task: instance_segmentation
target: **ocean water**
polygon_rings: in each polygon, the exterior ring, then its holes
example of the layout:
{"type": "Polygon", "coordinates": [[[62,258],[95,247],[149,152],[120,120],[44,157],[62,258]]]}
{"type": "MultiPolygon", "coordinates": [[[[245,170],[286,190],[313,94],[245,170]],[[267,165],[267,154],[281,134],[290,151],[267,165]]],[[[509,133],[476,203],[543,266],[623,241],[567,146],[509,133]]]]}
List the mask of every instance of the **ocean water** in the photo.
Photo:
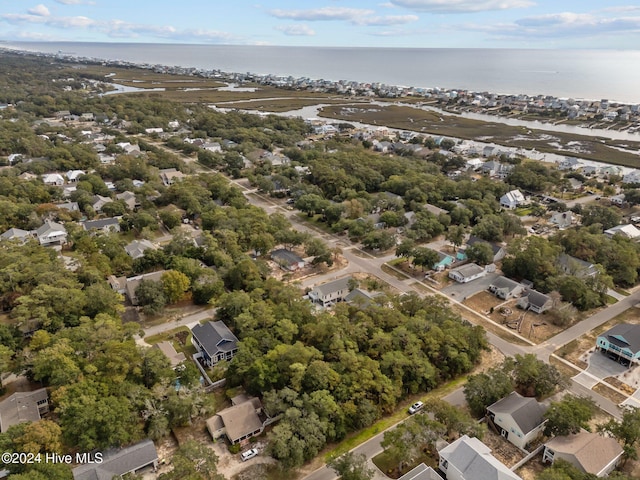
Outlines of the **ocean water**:
{"type": "Polygon", "coordinates": [[[640,50],[578,50],[488,49],[360,48],[204,45],[170,44],[42,42],[12,42],[0,45],[31,51],[72,54],[77,56],[131,62],[221,70],[227,72],[269,74],[317,79],[357,81],[429,88],[437,87],[507,94],[550,95],[563,98],[607,100],[628,103],[640,103],[640,50]]]}

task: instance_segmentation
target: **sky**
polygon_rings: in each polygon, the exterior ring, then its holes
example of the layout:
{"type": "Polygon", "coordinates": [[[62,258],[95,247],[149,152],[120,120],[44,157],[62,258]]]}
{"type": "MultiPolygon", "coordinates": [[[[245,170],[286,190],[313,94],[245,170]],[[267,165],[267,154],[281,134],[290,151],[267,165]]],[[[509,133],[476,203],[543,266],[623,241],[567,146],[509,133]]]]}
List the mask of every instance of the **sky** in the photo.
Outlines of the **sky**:
{"type": "Polygon", "coordinates": [[[268,0],[261,2],[246,0],[37,0],[0,0],[0,39],[7,41],[50,41],[170,43],[358,47],[477,48],[572,48],[640,49],[640,0],[551,0],[268,0]]]}

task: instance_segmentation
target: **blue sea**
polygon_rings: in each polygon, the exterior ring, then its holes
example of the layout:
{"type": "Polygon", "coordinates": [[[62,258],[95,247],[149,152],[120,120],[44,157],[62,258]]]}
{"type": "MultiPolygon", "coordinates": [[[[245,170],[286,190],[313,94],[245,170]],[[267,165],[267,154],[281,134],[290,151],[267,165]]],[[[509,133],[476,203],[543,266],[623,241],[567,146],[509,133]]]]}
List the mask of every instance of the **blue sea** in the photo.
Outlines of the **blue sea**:
{"type": "Polygon", "coordinates": [[[0,45],[38,52],[71,54],[76,56],[129,62],[189,67],[228,72],[266,74],[332,80],[343,80],[429,88],[459,89],[504,94],[548,95],[565,98],[600,100],[604,99],[626,103],[640,103],[640,50],[582,50],[378,48],[298,47],[120,43],[26,42],[9,42],[0,45]]]}

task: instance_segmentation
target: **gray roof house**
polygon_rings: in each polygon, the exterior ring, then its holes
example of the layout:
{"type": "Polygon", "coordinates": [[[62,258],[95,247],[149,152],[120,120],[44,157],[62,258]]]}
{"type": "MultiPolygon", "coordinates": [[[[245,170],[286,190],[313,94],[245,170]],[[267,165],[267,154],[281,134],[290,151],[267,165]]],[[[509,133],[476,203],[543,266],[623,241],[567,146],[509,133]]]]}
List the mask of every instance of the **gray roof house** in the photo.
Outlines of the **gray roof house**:
{"type": "Polygon", "coordinates": [[[238,339],[222,321],[210,321],[206,323],[197,325],[192,328],[192,343],[199,353],[198,358],[202,359],[203,363],[210,367],[223,360],[231,360],[238,351],[238,339]]]}
{"type": "Polygon", "coordinates": [[[114,200],[109,197],[102,196],[97,194],[92,197],[91,202],[92,208],[93,208],[95,212],[101,212],[103,206],[109,203],[114,202],[112,201],[114,200]]]}
{"type": "Polygon", "coordinates": [[[54,245],[60,245],[66,243],[67,239],[67,231],[63,225],[46,219],[42,226],[35,230],[35,234],[41,245],[45,246],[54,245]]]}
{"type": "Polygon", "coordinates": [[[442,479],[435,470],[428,466],[423,463],[421,463],[410,471],[403,475],[397,480],[442,480],[442,479]]]}
{"type": "Polygon", "coordinates": [[[42,388],[37,390],[29,392],[16,392],[8,397],[0,403],[0,432],[5,433],[9,427],[24,422],[34,422],[40,420],[42,415],[49,412],[48,396],[46,388],[42,388]]]}
{"type": "Polygon", "coordinates": [[[492,284],[487,289],[497,297],[501,299],[506,300],[519,296],[524,290],[524,286],[521,284],[504,276],[500,276],[494,280],[492,284]]]}
{"type": "Polygon", "coordinates": [[[289,271],[296,271],[302,269],[305,265],[305,261],[299,256],[293,252],[289,250],[283,248],[279,249],[271,251],[271,259],[273,260],[282,268],[289,271]]]}
{"type": "Polygon", "coordinates": [[[99,231],[107,233],[110,232],[120,232],[120,217],[116,217],[112,218],[108,218],[93,220],[88,220],[82,223],[83,229],[86,231],[99,231]]]}
{"type": "Polygon", "coordinates": [[[168,168],[166,169],[161,169],[159,172],[160,177],[164,185],[167,186],[173,185],[177,181],[181,180],[186,176],[175,168],[168,168]]]}
{"type": "Polygon", "coordinates": [[[446,480],[523,480],[514,473],[492,455],[491,450],[478,439],[463,435],[454,442],[439,450],[439,469],[444,473],[446,480]]]}
{"type": "Polygon", "coordinates": [[[519,299],[517,305],[524,310],[529,310],[539,314],[545,312],[553,307],[553,300],[549,296],[528,288],[525,295],[519,299]]]}
{"type": "Polygon", "coordinates": [[[134,259],[140,258],[144,255],[144,251],[148,249],[154,249],[156,248],[154,244],[148,240],[144,239],[140,240],[134,240],[128,244],[124,247],[127,254],[134,259]]]}
{"type": "Polygon", "coordinates": [[[380,296],[382,292],[369,292],[365,290],[358,288],[354,288],[344,299],[344,301],[349,304],[356,305],[361,307],[365,307],[370,305],[374,303],[376,297],[380,296]]]}
{"type": "Polygon", "coordinates": [[[524,397],[516,392],[512,393],[491,405],[487,409],[487,423],[492,427],[506,439],[520,449],[526,449],[528,444],[542,435],[545,421],[543,415],[546,409],[543,405],[539,403],[533,398],[524,397]]]}
{"type": "Polygon", "coordinates": [[[155,470],[158,464],[158,457],[156,448],[152,440],[147,439],[128,447],[104,452],[101,463],[88,463],[74,468],[72,472],[74,480],[111,480],[115,477],[121,477],[129,473],[133,474],[141,470],[146,467],[151,467],[155,470]]]}
{"type": "Polygon", "coordinates": [[[319,285],[309,292],[309,297],[312,301],[325,307],[329,306],[344,300],[349,293],[349,282],[352,278],[350,275],[336,280],[319,285]]]}
{"type": "Polygon", "coordinates": [[[486,269],[474,263],[470,263],[450,270],[448,277],[459,283],[467,283],[482,277],[486,275],[487,273],[486,269]]]}
{"type": "Polygon", "coordinates": [[[213,439],[219,439],[222,435],[226,436],[231,444],[241,444],[246,443],[251,437],[261,434],[268,423],[269,418],[264,412],[260,400],[254,397],[248,398],[241,396],[243,398],[235,397],[232,401],[233,406],[218,412],[206,421],[207,428],[213,439]]]}
{"type": "Polygon", "coordinates": [[[552,224],[556,226],[560,229],[564,229],[569,227],[572,225],[574,218],[573,212],[569,211],[563,212],[555,212],[551,217],[549,221],[552,224]]]}
{"type": "Polygon", "coordinates": [[[620,323],[598,336],[596,340],[596,348],[610,357],[615,360],[628,365],[635,364],[640,362],[640,325],[634,324],[620,323]]]}
{"type": "Polygon", "coordinates": [[[598,269],[594,264],[574,257],[565,253],[561,253],[558,258],[557,266],[566,274],[582,278],[598,275],[598,269]]]}
{"type": "Polygon", "coordinates": [[[76,211],[74,212],[80,211],[79,204],[76,202],[66,202],[64,203],[56,204],[57,208],[66,210],[72,212],[76,211]]]}
{"type": "Polygon", "coordinates": [[[28,241],[29,239],[33,238],[31,233],[32,232],[16,228],[11,228],[0,235],[0,239],[5,240],[15,240],[24,243],[28,241]]]}
{"type": "Polygon", "coordinates": [[[606,477],[618,464],[624,452],[620,444],[613,438],[600,435],[582,430],[579,434],[564,436],[557,436],[544,444],[543,463],[552,462],[560,458],[570,463],[583,472],[595,475],[599,477],[606,477]]]}
{"type": "Polygon", "coordinates": [[[140,204],[137,200],[136,195],[132,192],[126,191],[115,195],[117,200],[122,200],[127,206],[128,210],[135,210],[140,204]]]}

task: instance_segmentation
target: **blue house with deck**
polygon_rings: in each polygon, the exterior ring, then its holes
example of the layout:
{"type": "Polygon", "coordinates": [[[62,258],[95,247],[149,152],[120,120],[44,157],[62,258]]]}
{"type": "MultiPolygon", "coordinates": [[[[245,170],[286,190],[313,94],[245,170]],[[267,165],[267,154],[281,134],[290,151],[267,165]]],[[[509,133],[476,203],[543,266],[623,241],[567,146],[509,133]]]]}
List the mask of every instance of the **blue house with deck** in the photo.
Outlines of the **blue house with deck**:
{"type": "Polygon", "coordinates": [[[625,324],[623,323],[615,326],[597,337],[596,344],[597,349],[610,358],[624,365],[630,365],[635,362],[640,362],[640,325],[625,324]]]}

